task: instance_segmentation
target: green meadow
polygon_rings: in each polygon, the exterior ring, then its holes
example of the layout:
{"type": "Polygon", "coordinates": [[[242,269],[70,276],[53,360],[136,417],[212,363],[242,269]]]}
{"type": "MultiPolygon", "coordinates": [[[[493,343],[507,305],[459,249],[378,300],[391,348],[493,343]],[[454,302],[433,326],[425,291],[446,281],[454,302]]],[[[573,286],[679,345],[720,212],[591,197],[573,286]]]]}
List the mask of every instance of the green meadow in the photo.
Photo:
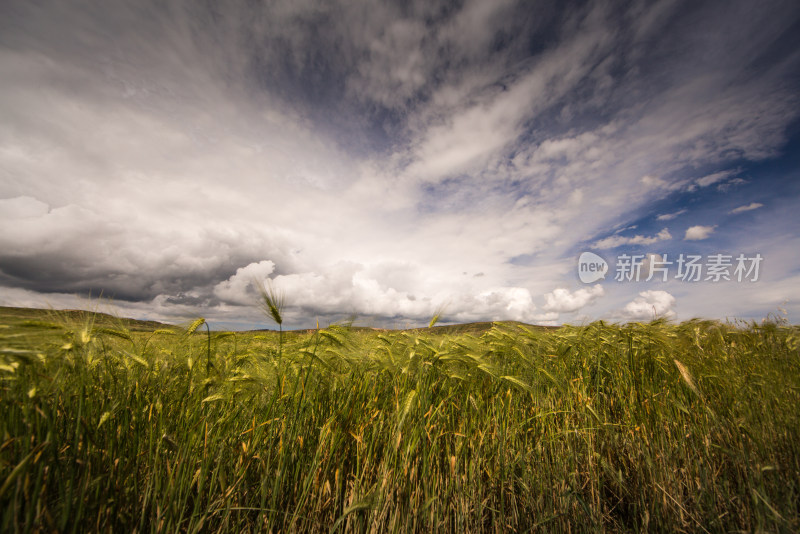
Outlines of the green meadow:
{"type": "Polygon", "coordinates": [[[209,332],[201,318],[183,328],[113,318],[102,314],[0,308],[0,532],[31,532],[792,532],[800,529],[800,329],[777,320],[756,324],[703,321],[584,325],[547,329],[516,323],[492,323],[385,332],[340,324],[303,332],[209,332]]]}

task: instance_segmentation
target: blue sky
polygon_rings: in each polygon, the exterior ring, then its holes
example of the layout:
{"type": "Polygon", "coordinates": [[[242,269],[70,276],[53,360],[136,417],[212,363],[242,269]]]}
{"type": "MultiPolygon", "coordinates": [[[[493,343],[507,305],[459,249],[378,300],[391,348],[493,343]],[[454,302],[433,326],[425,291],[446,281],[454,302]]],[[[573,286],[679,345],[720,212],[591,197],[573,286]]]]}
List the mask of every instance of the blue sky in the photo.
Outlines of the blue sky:
{"type": "Polygon", "coordinates": [[[241,328],[267,324],[257,309],[253,280],[270,280],[287,295],[286,326],[305,327],[355,316],[361,325],[400,327],[423,324],[441,307],[447,322],[508,319],[543,324],[647,320],[659,315],[680,321],[694,317],[758,319],[776,313],[799,322],[800,176],[800,5],[793,1],[747,2],[676,1],[534,2],[493,1],[376,3],[355,1],[232,2],[86,2],[4,2],[0,8],[0,305],[100,308],[122,315],[176,322],[202,315],[220,327],[241,328]],[[682,255],[761,255],[758,281],[677,280],[615,281],[615,259],[624,254],[671,262],[682,255]],[[585,285],[577,276],[577,258],[584,251],[596,252],[612,266],[608,277],[585,285]]]}

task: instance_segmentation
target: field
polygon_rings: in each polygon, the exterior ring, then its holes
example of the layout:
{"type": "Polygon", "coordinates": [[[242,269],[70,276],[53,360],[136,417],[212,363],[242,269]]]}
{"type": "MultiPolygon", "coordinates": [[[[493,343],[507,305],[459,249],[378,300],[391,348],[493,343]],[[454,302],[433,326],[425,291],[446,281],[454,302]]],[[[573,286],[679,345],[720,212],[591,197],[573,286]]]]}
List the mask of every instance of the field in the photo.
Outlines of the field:
{"type": "Polygon", "coordinates": [[[0,530],[4,532],[597,532],[792,532],[800,529],[800,329],[777,321],[755,324],[728,324],[698,320],[677,324],[660,321],[622,325],[602,323],[550,329],[507,323],[397,331],[376,331],[336,325],[313,331],[227,333],[207,331],[201,319],[181,328],[123,320],[100,315],[1,308],[0,317],[0,530]]]}

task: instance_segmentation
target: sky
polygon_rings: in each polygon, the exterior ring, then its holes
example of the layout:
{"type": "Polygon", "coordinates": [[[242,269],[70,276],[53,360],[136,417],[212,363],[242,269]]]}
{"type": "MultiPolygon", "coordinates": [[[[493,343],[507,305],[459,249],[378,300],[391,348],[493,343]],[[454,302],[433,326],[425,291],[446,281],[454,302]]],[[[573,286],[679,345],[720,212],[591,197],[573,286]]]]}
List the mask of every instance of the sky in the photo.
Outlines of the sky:
{"type": "Polygon", "coordinates": [[[285,295],[284,328],[301,328],[354,318],[358,325],[397,328],[426,324],[439,311],[445,323],[504,320],[550,325],[694,318],[759,320],[771,315],[800,323],[800,4],[795,1],[410,1],[406,2],[326,1],[26,1],[0,2],[0,305],[89,309],[174,323],[201,316],[220,329],[275,328],[258,309],[257,281],[268,282],[285,295]],[[591,267],[578,261],[584,251],[606,266],[605,277],[584,277],[591,267]]]}

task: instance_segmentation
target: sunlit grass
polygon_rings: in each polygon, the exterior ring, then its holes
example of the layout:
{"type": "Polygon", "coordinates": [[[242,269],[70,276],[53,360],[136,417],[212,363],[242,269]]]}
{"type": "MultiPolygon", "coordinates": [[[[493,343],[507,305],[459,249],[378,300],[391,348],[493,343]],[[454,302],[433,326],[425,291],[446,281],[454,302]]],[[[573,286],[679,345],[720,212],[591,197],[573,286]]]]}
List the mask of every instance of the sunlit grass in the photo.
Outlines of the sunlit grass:
{"type": "Polygon", "coordinates": [[[366,332],[335,325],[309,334],[287,335],[281,344],[277,333],[221,333],[166,329],[135,333],[125,327],[56,318],[24,326],[16,322],[0,330],[0,531],[229,532],[345,532],[646,531],[797,531],[800,527],[800,330],[781,323],[733,326],[707,321],[618,325],[599,323],[548,331],[500,323],[484,333],[366,332]]]}

